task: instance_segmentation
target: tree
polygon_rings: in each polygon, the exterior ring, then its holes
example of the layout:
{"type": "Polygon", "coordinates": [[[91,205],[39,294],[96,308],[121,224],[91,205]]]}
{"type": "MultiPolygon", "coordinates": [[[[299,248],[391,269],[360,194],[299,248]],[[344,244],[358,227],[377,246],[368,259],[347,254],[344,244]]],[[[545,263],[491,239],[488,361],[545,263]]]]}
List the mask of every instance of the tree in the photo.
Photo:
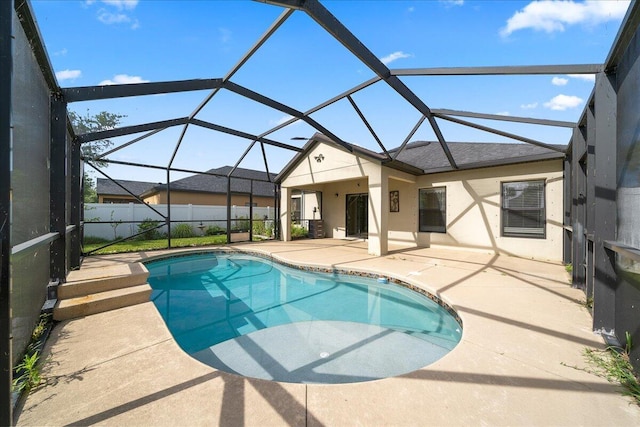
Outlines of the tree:
{"type": "Polygon", "coordinates": [[[94,180],[87,173],[83,173],[83,185],[84,191],[83,195],[84,203],[97,203],[98,199],[97,192],[94,184],[94,180]]]}
{"type": "MultiPolygon", "coordinates": [[[[111,113],[103,111],[95,115],[91,115],[88,109],[84,116],[72,111],[68,113],[69,119],[73,127],[75,133],[79,135],[112,129],[117,127],[120,123],[120,120],[127,116],[119,114],[111,113]]],[[[91,160],[96,166],[103,167],[107,167],[108,163],[101,160],[95,160],[99,155],[111,147],[113,144],[109,139],[102,139],[82,144],[81,150],[83,158],[91,160]]],[[[85,203],[94,203],[98,201],[96,190],[93,179],[86,172],[83,177],[84,194],[83,195],[85,203]]]]}

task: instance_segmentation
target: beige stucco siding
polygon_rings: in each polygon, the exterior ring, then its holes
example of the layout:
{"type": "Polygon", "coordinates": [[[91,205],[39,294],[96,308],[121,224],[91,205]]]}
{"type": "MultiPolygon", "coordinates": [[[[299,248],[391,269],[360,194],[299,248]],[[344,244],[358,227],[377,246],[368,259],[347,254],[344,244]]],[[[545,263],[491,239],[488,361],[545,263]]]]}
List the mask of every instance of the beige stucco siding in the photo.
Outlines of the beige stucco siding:
{"type": "MultiPolygon", "coordinates": [[[[171,191],[171,204],[178,204],[211,205],[223,206],[227,206],[227,197],[223,194],[218,194],[191,192],[171,191]]],[[[155,193],[143,199],[145,202],[151,204],[167,204],[167,196],[166,192],[155,193]]],[[[254,196],[252,201],[260,207],[274,206],[274,198],[268,197],[262,197],[254,196]]],[[[232,195],[231,200],[231,205],[243,206],[250,201],[248,196],[232,195]]]]}
{"type": "MultiPolygon", "coordinates": [[[[346,237],[346,196],[350,194],[367,193],[369,202],[368,235],[370,253],[387,253],[388,244],[411,246],[447,246],[540,259],[562,260],[563,234],[563,164],[559,159],[445,173],[414,176],[383,166],[379,162],[325,143],[318,143],[282,180],[282,208],[281,217],[285,220],[290,202],[290,190],[322,191],[322,215],[326,237],[341,238],[346,237]],[[545,180],[546,230],[544,239],[501,236],[501,184],[506,181],[545,180]],[[446,233],[433,233],[419,232],[419,188],[446,187],[446,233]],[[390,212],[389,191],[399,191],[399,212],[390,212]]],[[[288,240],[287,224],[282,223],[284,235],[288,240]]]]}
{"type": "MultiPolygon", "coordinates": [[[[418,188],[446,186],[447,206],[447,233],[417,233],[417,245],[422,246],[447,246],[462,247],[517,256],[561,261],[562,257],[563,221],[563,176],[561,160],[548,161],[422,176],[418,179],[414,194],[409,203],[413,202],[412,210],[405,219],[407,223],[411,221],[415,226],[414,230],[418,230],[418,188]],[[501,237],[501,183],[526,180],[545,180],[546,214],[546,237],[542,239],[511,237],[501,237]]],[[[409,240],[406,233],[394,233],[394,239],[400,237],[409,240]]]]}

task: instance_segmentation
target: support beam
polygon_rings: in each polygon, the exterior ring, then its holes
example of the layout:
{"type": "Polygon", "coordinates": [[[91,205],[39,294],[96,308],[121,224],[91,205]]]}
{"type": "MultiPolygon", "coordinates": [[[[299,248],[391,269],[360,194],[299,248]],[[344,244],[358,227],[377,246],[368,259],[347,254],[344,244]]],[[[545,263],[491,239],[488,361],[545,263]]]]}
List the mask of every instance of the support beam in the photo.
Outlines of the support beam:
{"type": "Polygon", "coordinates": [[[118,98],[150,95],[203,90],[215,88],[220,88],[223,79],[217,78],[215,79],[201,79],[178,81],[112,85],[96,86],[78,87],[62,89],[65,100],[70,103],[72,102],[87,101],[118,98]]]}
{"type": "MultiPolygon", "coordinates": [[[[453,158],[439,127],[427,105],[414,93],[396,76],[392,75],[390,71],[375,55],[317,0],[306,0],[300,5],[312,19],[313,19],[342,44],[401,96],[422,114],[427,118],[452,168],[457,170],[457,165],[453,158]]],[[[279,1],[274,1],[273,4],[279,4],[279,1]]]]}
{"type": "Polygon", "coordinates": [[[495,129],[485,126],[463,120],[443,115],[438,115],[436,116],[442,119],[473,128],[498,135],[528,143],[534,145],[554,151],[563,153],[565,149],[560,148],[535,140],[495,129]]]}
{"type": "Polygon", "coordinates": [[[72,142],[70,148],[70,175],[71,185],[70,189],[71,193],[70,198],[70,224],[76,226],[70,235],[71,243],[71,249],[69,267],[71,270],[80,268],[81,260],[81,250],[83,234],[81,229],[82,213],[84,206],[83,194],[81,192],[83,178],[81,169],[81,154],[80,143],[72,142]]]}
{"type": "Polygon", "coordinates": [[[212,130],[246,139],[253,141],[256,141],[277,147],[290,150],[301,153],[302,149],[288,144],[286,144],[273,140],[254,135],[244,132],[218,125],[205,121],[197,119],[192,119],[191,124],[206,128],[212,130]]]}
{"type": "Polygon", "coordinates": [[[425,116],[422,116],[415,125],[405,139],[399,148],[398,148],[391,159],[395,161],[399,155],[404,149],[412,137],[422,124],[426,118],[425,116]]]}
{"type": "Polygon", "coordinates": [[[572,233],[571,232],[571,206],[572,200],[571,200],[572,173],[571,169],[572,163],[571,159],[572,159],[570,152],[563,162],[563,207],[564,215],[563,224],[564,228],[563,235],[563,262],[566,264],[570,264],[572,255],[571,250],[572,233]]]}
{"type": "Polygon", "coordinates": [[[571,182],[572,208],[571,222],[572,230],[572,253],[571,257],[572,261],[572,285],[577,288],[585,289],[586,285],[585,267],[586,245],[586,217],[585,213],[586,195],[586,146],[587,132],[586,128],[587,124],[583,123],[580,127],[576,128],[573,132],[572,143],[572,172],[573,178],[571,182]]]}
{"type": "Polygon", "coordinates": [[[1,1],[0,6],[0,426],[13,426],[13,409],[11,389],[12,381],[12,326],[10,276],[11,235],[10,228],[11,206],[11,165],[12,154],[11,150],[12,142],[11,119],[12,107],[13,49],[12,26],[14,1],[1,1]]]}
{"type": "Polygon", "coordinates": [[[616,292],[617,280],[615,268],[615,253],[606,249],[605,244],[606,240],[616,240],[617,220],[617,205],[616,200],[617,178],[616,160],[617,144],[617,96],[615,84],[615,74],[608,75],[604,73],[599,73],[596,78],[595,100],[595,193],[594,255],[595,263],[594,302],[593,314],[594,330],[601,333],[605,337],[615,337],[616,292]]]}
{"type": "Polygon", "coordinates": [[[549,126],[573,128],[577,125],[573,122],[560,121],[511,116],[478,113],[446,109],[433,109],[431,110],[434,115],[445,116],[454,116],[503,121],[524,123],[529,124],[549,126]]]}
{"type": "Polygon", "coordinates": [[[450,67],[428,68],[400,69],[396,69],[390,70],[391,74],[397,76],[463,76],[492,75],[547,75],[570,74],[596,74],[602,71],[604,67],[602,64],[579,64],[575,65],[545,65],[523,66],[497,66],[475,67],[450,67]]]}
{"type": "Polygon", "coordinates": [[[174,119],[143,124],[123,127],[79,135],[76,138],[79,143],[83,143],[122,136],[159,129],[163,129],[184,124],[188,122],[188,118],[184,117],[182,118],[174,119]]]}
{"type": "Polygon", "coordinates": [[[60,94],[52,94],[51,99],[50,156],[50,233],[56,233],[60,236],[50,244],[50,277],[54,280],[58,279],[62,284],[66,279],[66,174],[67,152],[66,129],[67,105],[60,94]]]}
{"type": "MultiPolygon", "coordinates": [[[[96,171],[115,184],[135,199],[142,205],[146,206],[157,214],[163,218],[166,216],[164,215],[150,204],[145,202],[137,195],[133,193],[128,189],[122,185],[95,165],[89,161],[87,161],[87,164],[92,167],[96,171]]],[[[156,167],[159,169],[166,170],[166,168],[156,167]]]]}
{"type": "Polygon", "coordinates": [[[347,98],[350,103],[371,134],[385,154],[388,159],[392,159],[391,158],[387,150],[362,112],[357,105],[353,99],[349,94],[347,98]]]}
{"type": "MultiPolygon", "coordinates": [[[[316,112],[345,98],[346,97],[355,93],[381,80],[380,77],[375,77],[342,93],[322,103],[303,113],[304,116],[307,116],[316,112]]],[[[296,117],[292,117],[292,118],[278,125],[259,135],[259,137],[263,137],[283,128],[301,119],[296,117]]]]}
{"type": "Polygon", "coordinates": [[[236,84],[230,81],[224,82],[224,88],[237,94],[274,109],[302,120],[320,132],[348,150],[348,151],[352,151],[352,146],[343,141],[338,137],[311,118],[296,110],[288,106],[242,86],[236,84]]]}
{"type": "MultiPolygon", "coordinates": [[[[263,34],[257,42],[251,47],[228,73],[223,77],[222,82],[228,81],[259,49],[292,14],[294,10],[285,10],[263,34]]],[[[190,120],[195,117],[219,91],[220,87],[216,87],[196,108],[189,116],[190,120]]]]}
{"type": "Polygon", "coordinates": [[[149,137],[168,128],[160,128],[150,131],[145,134],[119,146],[111,150],[101,153],[95,157],[95,160],[99,160],[106,157],[111,154],[149,137]]]}

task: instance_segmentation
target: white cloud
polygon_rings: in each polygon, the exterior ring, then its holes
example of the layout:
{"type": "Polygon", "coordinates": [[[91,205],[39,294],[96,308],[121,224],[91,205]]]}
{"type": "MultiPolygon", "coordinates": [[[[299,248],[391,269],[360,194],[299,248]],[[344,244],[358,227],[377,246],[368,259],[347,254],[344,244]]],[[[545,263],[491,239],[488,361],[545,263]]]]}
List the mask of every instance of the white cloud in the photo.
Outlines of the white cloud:
{"type": "Polygon", "coordinates": [[[73,80],[77,78],[81,77],[81,70],[71,70],[68,69],[56,72],[56,76],[58,80],[58,81],[73,80]]]}
{"type": "Polygon", "coordinates": [[[232,31],[226,28],[218,28],[219,37],[220,41],[224,44],[229,42],[230,41],[232,37],[232,31]]]}
{"type": "Polygon", "coordinates": [[[406,10],[410,13],[411,13],[415,11],[415,7],[411,6],[406,10]]]}
{"type": "Polygon", "coordinates": [[[104,80],[99,83],[99,86],[119,84],[127,84],[144,83],[149,82],[149,80],[145,80],[138,76],[130,76],[126,74],[118,74],[113,77],[113,79],[104,80]]]}
{"type": "Polygon", "coordinates": [[[119,10],[130,10],[134,9],[137,5],[139,1],[140,0],[102,0],[103,3],[116,7],[119,10]]]}
{"type": "Polygon", "coordinates": [[[438,0],[442,3],[443,3],[447,6],[461,6],[464,4],[464,0],[438,0]]]}
{"type": "Polygon", "coordinates": [[[413,56],[410,54],[408,54],[401,51],[397,51],[379,59],[385,65],[390,63],[398,59],[407,58],[413,56]]]}
{"type": "Polygon", "coordinates": [[[544,106],[552,110],[563,111],[572,108],[578,107],[583,102],[582,98],[575,96],[560,94],[551,99],[549,102],[544,103],[544,106]]]}
{"type": "MultiPolygon", "coordinates": [[[[100,7],[97,11],[96,15],[98,20],[106,25],[117,24],[124,24],[131,23],[131,29],[136,29],[140,27],[139,21],[127,13],[134,10],[140,1],[138,0],[99,0],[105,7],[100,7]]],[[[95,0],[86,0],[84,4],[87,8],[98,2],[95,0]]]]}
{"type": "Polygon", "coordinates": [[[525,109],[533,109],[537,108],[538,104],[537,102],[533,102],[533,103],[526,104],[522,104],[520,107],[520,108],[525,109]]]}
{"type": "Polygon", "coordinates": [[[556,86],[564,86],[568,83],[568,79],[559,77],[558,78],[557,76],[552,78],[552,84],[556,86]]]}
{"type": "Polygon", "coordinates": [[[97,16],[99,21],[103,23],[108,25],[113,24],[123,23],[127,23],[131,21],[131,19],[128,15],[120,13],[112,13],[104,9],[99,9],[97,16]]]}
{"type": "Polygon", "coordinates": [[[60,50],[55,52],[54,53],[55,56],[65,56],[68,52],[69,51],[65,48],[64,48],[60,50]]]}
{"type": "Polygon", "coordinates": [[[596,77],[595,76],[594,74],[569,74],[568,77],[576,79],[583,80],[589,82],[595,82],[596,77]]]}
{"type": "Polygon", "coordinates": [[[572,0],[543,0],[532,2],[508,19],[505,27],[500,30],[500,34],[505,37],[516,31],[529,28],[550,33],[557,31],[564,31],[567,26],[582,23],[596,24],[612,20],[617,20],[623,18],[630,4],[630,0],[624,0],[614,1],[586,0],[580,3],[572,0]]]}
{"type": "MultiPolygon", "coordinates": [[[[294,118],[294,117],[290,115],[286,115],[277,120],[270,120],[269,123],[270,126],[278,126],[294,118]]],[[[291,124],[292,125],[298,124],[302,122],[303,121],[299,120],[291,124]]]]}

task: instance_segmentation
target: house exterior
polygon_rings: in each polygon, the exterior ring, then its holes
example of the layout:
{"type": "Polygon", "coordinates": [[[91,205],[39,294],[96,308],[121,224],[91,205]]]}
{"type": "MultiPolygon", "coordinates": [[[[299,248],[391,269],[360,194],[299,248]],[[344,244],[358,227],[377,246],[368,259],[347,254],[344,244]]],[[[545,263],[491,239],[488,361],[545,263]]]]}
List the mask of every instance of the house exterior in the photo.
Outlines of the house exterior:
{"type": "MultiPolygon", "coordinates": [[[[226,176],[233,169],[230,165],[210,170],[205,174],[198,174],[171,182],[169,187],[171,192],[171,204],[215,205],[220,206],[227,205],[227,194],[228,180],[226,176]]],[[[265,181],[269,178],[265,172],[248,169],[236,168],[231,179],[231,205],[242,206],[249,206],[250,202],[255,207],[275,206],[275,187],[273,183],[265,181]]],[[[150,204],[168,204],[167,184],[117,180],[117,184],[105,179],[97,179],[97,190],[99,203],[121,203],[138,202],[135,198],[118,185],[119,184],[138,196],[143,202],[150,204]]],[[[271,181],[275,178],[276,174],[271,174],[271,181]]]]}
{"type": "Polygon", "coordinates": [[[128,192],[125,189],[138,196],[143,193],[149,190],[159,184],[155,183],[138,181],[122,180],[116,180],[116,182],[109,179],[101,178],[96,178],[96,190],[98,197],[98,203],[139,203],[139,201],[128,192]]]}
{"type": "MultiPolygon", "coordinates": [[[[411,247],[455,247],[516,256],[561,261],[563,256],[563,172],[564,146],[541,147],[525,144],[447,143],[458,169],[451,167],[440,144],[431,142],[408,143],[392,161],[385,155],[354,146],[348,147],[338,144],[317,133],[276,178],[281,186],[281,214],[282,239],[289,240],[296,195],[302,194],[316,209],[315,219],[322,219],[325,236],[335,238],[367,238],[369,254],[386,255],[390,244],[411,247]]],[[[388,152],[392,159],[397,150],[388,152]]]]}

